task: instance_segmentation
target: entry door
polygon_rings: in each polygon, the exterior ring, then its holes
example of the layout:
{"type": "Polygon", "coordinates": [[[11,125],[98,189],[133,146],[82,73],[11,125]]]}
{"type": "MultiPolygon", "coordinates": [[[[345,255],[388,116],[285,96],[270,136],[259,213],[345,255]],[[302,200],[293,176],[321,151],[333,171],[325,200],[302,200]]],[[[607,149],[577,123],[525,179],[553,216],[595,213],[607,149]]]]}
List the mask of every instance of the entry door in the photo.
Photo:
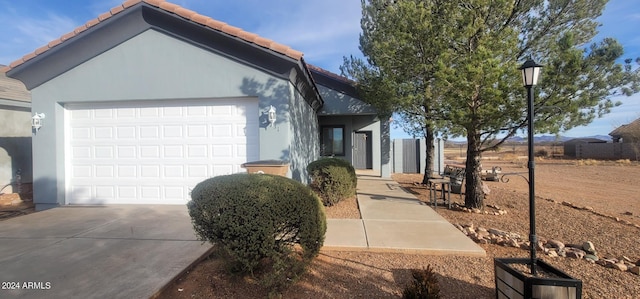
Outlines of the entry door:
{"type": "Polygon", "coordinates": [[[356,169],[372,169],[372,134],[369,130],[365,132],[355,132],[353,144],[354,144],[353,160],[353,164],[356,169]]]}

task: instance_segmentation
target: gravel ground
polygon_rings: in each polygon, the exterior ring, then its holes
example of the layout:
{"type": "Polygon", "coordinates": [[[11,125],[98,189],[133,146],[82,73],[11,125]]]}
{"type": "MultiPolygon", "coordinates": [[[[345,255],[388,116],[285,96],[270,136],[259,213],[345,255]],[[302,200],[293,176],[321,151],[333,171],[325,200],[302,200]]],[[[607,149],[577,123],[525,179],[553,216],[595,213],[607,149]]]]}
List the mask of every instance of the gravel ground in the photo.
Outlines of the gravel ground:
{"type": "MultiPolygon", "coordinates": [[[[618,218],[640,225],[640,200],[637,187],[640,170],[638,165],[616,165],[582,166],[555,162],[551,163],[539,163],[536,169],[536,187],[540,196],[536,203],[538,236],[570,243],[593,241],[600,257],[628,257],[634,261],[640,259],[640,229],[611,218],[618,218]],[[562,201],[570,201],[576,205],[593,207],[595,212],[609,216],[598,215],[590,211],[575,209],[561,204],[562,201]]],[[[486,244],[481,246],[487,251],[487,257],[434,256],[360,251],[352,252],[322,252],[303,277],[283,294],[282,298],[397,298],[410,280],[410,269],[419,269],[431,265],[438,277],[442,298],[495,298],[493,257],[528,257],[528,250],[486,244]]],[[[265,298],[269,292],[260,288],[253,279],[232,277],[224,271],[219,258],[213,257],[198,265],[168,287],[158,298],[265,298]]],[[[526,183],[518,182],[519,178],[512,178],[511,183],[487,182],[492,191],[484,203],[499,206],[508,213],[500,216],[469,213],[438,208],[437,212],[453,223],[468,224],[518,233],[526,238],[528,234],[528,196],[526,183]]],[[[539,257],[583,282],[583,298],[637,298],[640,293],[640,276],[604,267],[581,260],[540,255],[539,257]]],[[[357,203],[352,199],[327,209],[327,215],[334,218],[358,218],[357,203]]],[[[394,179],[422,200],[427,201],[428,194],[425,188],[412,184],[421,180],[420,175],[394,175],[394,179]]],[[[503,171],[527,172],[517,165],[503,164],[503,171]]],[[[452,199],[462,202],[461,198],[454,194],[452,199]]]]}

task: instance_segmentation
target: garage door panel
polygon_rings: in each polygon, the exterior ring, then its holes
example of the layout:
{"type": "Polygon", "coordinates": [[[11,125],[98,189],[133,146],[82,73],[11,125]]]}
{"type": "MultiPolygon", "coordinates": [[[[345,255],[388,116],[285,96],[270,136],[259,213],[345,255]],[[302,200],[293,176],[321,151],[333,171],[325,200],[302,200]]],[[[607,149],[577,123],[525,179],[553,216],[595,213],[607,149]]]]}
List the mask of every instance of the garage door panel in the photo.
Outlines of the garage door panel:
{"type": "Polygon", "coordinates": [[[125,201],[125,202],[134,201],[137,199],[137,187],[133,186],[117,186],[117,193],[118,199],[125,201]]]}
{"type": "Polygon", "coordinates": [[[184,150],[182,145],[165,145],[163,148],[163,157],[166,158],[180,158],[180,159],[184,157],[184,150]]]}
{"type": "Polygon", "coordinates": [[[114,134],[113,129],[113,127],[95,127],[94,130],[94,138],[97,139],[105,139],[109,140],[113,139],[114,134]]]}
{"type": "Polygon", "coordinates": [[[188,125],[186,129],[187,135],[188,139],[189,138],[208,137],[207,126],[206,124],[202,124],[198,125],[188,125]]]}
{"type": "Polygon", "coordinates": [[[88,140],[92,138],[91,128],[74,128],[71,133],[74,140],[78,140],[79,141],[85,139],[83,140],[88,140]]]}
{"type": "Polygon", "coordinates": [[[94,118],[99,119],[111,119],[113,118],[114,110],[108,109],[102,109],[98,110],[94,110],[94,118]]]}
{"type": "Polygon", "coordinates": [[[187,168],[187,177],[190,178],[205,178],[210,176],[208,171],[208,167],[205,165],[188,165],[187,168]]]}
{"type": "Polygon", "coordinates": [[[178,117],[183,115],[183,108],[181,107],[164,107],[162,108],[163,116],[168,117],[178,117]]]}
{"type": "Polygon", "coordinates": [[[208,147],[207,145],[199,144],[196,144],[192,145],[187,145],[187,154],[185,158],[189,159],[193,159],[206,158],[207,156],[207,151],[208,147]]]}
{"type": "Polygon", "coordinates": [[[91,147],[87,146],[75,146],[71,148],[71,149],[73,157],[77,158],[78,159],[87,158],[91,158],[92,156],[91,150],[92,151],[91,147]]]}
{"type": "Polygon", "coordinates": [[[137,168],[139,168],[135,165],[118,165],[117,172],[117,176],[120,178],[136,178],[138,173],[137,168]]]}
{"type": "Polygon", "coordinates": [[[139,158],[144,159],[152,158],[155,159],[160,158],[160,145],[146,145],[142,146],[139,146],[139,158]]]}
{"type": "Polygon", "coordinates": [[[235,172],[239,171],[233,166],[235,165],[228,164],[226,165],[213,165],[213,176],[222,175],[226,174],[227,173],[231,173],[235,171],[235,172]]]}
{"type": "Polygon", "coordinates": [[[113,159],[114,157],[114,147],[112,146],[95,146],[95,150],[94,154],[96,159],[113,159]]]}
{"type": "Polygon", "coordinates": [[[141,139],[158,139],[160,136],[159,131],[160,133],[160,128],[156,126],[141,126],[139,129],[139,135],[141,139]]]}
{"type": "Polygon", "coordinates": [[[186,115],[189,116],[206,116],[207,114],[207,107],[205,106],[191,106],[187,108],[187,112],[186,115]]]}
{"type": "Polygon", "coordinates": [[[232,144],[226,144],[224,145],[216,145],[212,146],[212,150],[211,155],[212,157],[225,158],[232,158],[234,153],[233,146],[232,144]]]}
{"type": "Polygon", "coordinates": [[[168,186],[164,188],[165,196],[166,199],[172,201],[170,200],[182,199],[182,196],[185,192],[186,191],[184,187],[178,186],[173,187],[169,186],[168,186]]]}
{"type": "Polygon", "coordinates": [[[160,165],[144,165],[142,166],[141,167],[140,178],[143,179],[156,179],[160,178],[160,165]]]}
{"type": "Polygon", "coordinates": [[[117,189],[113,186],[96,186],[95,189],[96,189],[96,193],[95,197],[100,199],[103,200],[107,200],[112,201],[116,199],[115,194],[115,189],[117,189]]]}
{"type": "Polygon", "coordinates": [[[139,110],[139,114],[141,118],[154,118],[154,119],[160,116],[160,107],[146,107],[144,108],[140,108],[139,110]]]}
{"type": "Polygon", "coordinates": [[[134,159],[137,157],[136,152],[136,147],[134,146],[129,145],[126,145],[122,146],[117,146],[117,158],[120,159],[134,159]]]}
{"type": "Polygon", "coordinates": [[[135,119],[136,117],[136,110],[133,108],[118,108],[120,109],[115,109],[116,113],[116,118],[119,120],[131,119],[135,119]]]}
{"type": "Polygon", "coordinates": [[[162,137],[165,138],[177,138],[181,139],[184,136],[183,131],[183,126],[179,125],[166,125],[164,126],[163,127],[163,133],[162,137]]]}
{"type": "Polygon", "coordinates": [[[94,165],[95,172],[94,177],[97,178],[114,178],[115,176],[115,167],[112,165],[96,165],[95,167],[94,165]]]}
{"type": "Polygon", "coordinates": [[[259,159],[258,137],[259,133],[257,99],[184,101],[144,103],[127,103],[95,105],[66,105],[67,113],[66,145],[69,149],[66,160],[67,176],[67,204],[117,204],[134,203],[139,204],[152,203],[183,204],[189,200],[189,191],[199,182],[209,177],[246,171],[239,166],[244,162],[259,159]]]}
{"type": "Polygon", "coordinates": [[[90,204],[92,199],[94,198],[92,190],[92,186],[82,185],[75,185],[70,188],[70,192],[68,192],[68,196],[72,196],[77,203],[86,204],[90,204]]]}
{"type": "Polygon", "coordinates": [[[133,126],[124,126],[122,127],[118,127],[116,130],[117,134],[116,135],[116,139],[134,139],[137,137],[136,134],[136,128],[133,126]]]}

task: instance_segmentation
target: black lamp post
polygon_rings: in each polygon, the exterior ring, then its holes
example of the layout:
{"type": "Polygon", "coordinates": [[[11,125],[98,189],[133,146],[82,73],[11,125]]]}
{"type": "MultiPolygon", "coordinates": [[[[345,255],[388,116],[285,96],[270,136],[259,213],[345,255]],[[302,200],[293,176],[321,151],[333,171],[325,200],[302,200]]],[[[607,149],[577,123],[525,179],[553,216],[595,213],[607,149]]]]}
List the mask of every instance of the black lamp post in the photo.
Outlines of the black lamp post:
{"type": "MultiPolygon", "coordinates": [[[[536,260],[536,253],[537,239],[535,229],[535,206],[534,157],[534,101],[533,88],[537,83],[540,73],[541,66],[529,58],[520,68],[523,76],[523,83],[528,93],[527,113],[528,129],[528,172],[530,219],[530,260],[526,258],[495,258],[494,263],[496,294],[496,298],[571,298],[580,299],[582,291],[582,282],[572,277],[542,260],[536,260]],[[518,268],[510,265],[525,265],[530,263],[531,277],[518,268]],[[536,272],[537,267],[550,275],[538,276],[536,272]]],[[[504,178],[505,174],[501,180],[507,182],[504,178]]]]}
{"type": "Polygon", "coordinates": [[[531,271],[532,276],[536,276],[536,252],[537,240],[535,226],[535,193],[534,172],[535,168],[534,153],[534,101],[533,88],[537,83],[539,77],[541,66],[529,58],[519,69],[522,71],[524,87],[527,88],[528,98],[527,112],[528,124],[528,173],[530,216],[530,233],[529,237],[530,245],[531,271]]]}

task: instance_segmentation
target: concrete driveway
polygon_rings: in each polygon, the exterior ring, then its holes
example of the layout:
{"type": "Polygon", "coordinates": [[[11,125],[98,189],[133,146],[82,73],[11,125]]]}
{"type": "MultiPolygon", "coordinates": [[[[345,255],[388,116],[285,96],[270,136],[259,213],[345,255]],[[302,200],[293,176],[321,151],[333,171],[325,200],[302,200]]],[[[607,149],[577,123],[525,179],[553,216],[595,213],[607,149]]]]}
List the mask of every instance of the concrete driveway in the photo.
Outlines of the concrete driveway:
{"type": "Polygon", "coordinates": [[[207,253],[211,247],[197,240],[194,234],[186,206],[157,206],[150,205],[138,206],[120,205],[116,206],[80,206],[62,207],[31,214],[0,222],[0,298],[148,298],[153,295],[190,265],[207,253]]]}

